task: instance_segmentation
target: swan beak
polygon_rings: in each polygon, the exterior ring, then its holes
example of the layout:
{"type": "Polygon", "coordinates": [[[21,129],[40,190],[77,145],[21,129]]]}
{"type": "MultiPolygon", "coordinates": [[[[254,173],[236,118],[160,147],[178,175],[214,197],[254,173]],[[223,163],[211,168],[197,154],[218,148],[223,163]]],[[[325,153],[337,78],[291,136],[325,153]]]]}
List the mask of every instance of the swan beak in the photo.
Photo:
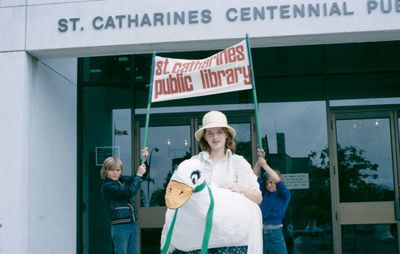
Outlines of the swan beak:
{"type": "Polygon", "coordinates": [[[192,188],[185,184],[172,180],[168,183],[165,196],[166,206],[171,209],[177,209],[184,205],[186,201],[190,198],[193,192],[193,188],[192,188]]]}

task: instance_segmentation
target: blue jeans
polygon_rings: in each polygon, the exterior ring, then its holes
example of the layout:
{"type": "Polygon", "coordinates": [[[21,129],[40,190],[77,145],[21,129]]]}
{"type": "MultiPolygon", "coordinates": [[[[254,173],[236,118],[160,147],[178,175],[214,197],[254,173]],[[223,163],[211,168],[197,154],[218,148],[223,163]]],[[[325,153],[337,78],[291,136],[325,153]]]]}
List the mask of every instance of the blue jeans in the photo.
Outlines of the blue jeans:
{"type": "Polygon", "coordinates": [[[114,245],[114,250],[115,254],[138,254],[138,233],[137,224],[125,223],[124,224],[120,224],[112,225],[111,228],[111,234],[114,245]]]}
{"type": "Polygon", "coordinates": [[[287,254],[287,250],[283,234],[283,228],[281,227],[282,228],[270,229],[263,229],[263,254],[287,254]]]}

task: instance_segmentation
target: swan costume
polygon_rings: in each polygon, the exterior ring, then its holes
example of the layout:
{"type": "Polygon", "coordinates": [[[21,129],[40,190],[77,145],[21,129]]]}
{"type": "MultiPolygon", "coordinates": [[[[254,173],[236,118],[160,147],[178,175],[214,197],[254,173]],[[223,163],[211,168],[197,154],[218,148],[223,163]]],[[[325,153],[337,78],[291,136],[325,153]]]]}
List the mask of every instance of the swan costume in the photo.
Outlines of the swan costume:
{"type": "Polygon", "coordinates": [[[248,254],[262,254],[262,219],[260,209],[258,205],[241,194],[212,185],[207,185],[203,175],[204,164],[197,156],[182,162],[174,173],[167,187],[165,199],[168,208],[165,215],[165,222],[161,239],[161,245],[162,253],[168,253],[175,248],[184,251],[198,250],[201,249],[203,254],[205,249],[222,247],[243,246],[248,246],[247,251],[248,254]]]}

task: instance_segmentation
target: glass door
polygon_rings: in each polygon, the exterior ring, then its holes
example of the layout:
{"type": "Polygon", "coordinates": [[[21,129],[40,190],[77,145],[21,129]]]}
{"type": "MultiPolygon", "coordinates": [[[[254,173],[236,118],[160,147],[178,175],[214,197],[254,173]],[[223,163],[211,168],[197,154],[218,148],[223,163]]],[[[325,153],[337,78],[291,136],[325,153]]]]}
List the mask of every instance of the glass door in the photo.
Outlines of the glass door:
{"type": "Polygon", "coordinates": [[[396,111],[384,110],[370,111],[354,110],[333,110],[331,122],[333,143],[331,150],[333,160],[331,164],[332,187],[335,198],[334,213],[336,221],[334,229],[336,253],[399,253],[399,241],[398,237],[399,223],[396,217],[396,207],[398,200],[398,143],[399,145],[396,111]]]}
{"type": "MultiPolygon", "coordinates": [[[[200,149],[197,142],[194,138],[194,133],[201,124],[202,117],[205,112],[196,112],[192,113],[182,113],[152,114],[150,118],[150,126],[148,130],[148,148],[150,152],[148,160],[148,171],[143,180],[140,195],[137,196],[137,202],[139,210],[139,221],[141,253],[151,254],[154,253],[160,253],[160,238],[166,209],[164,200],[165,190],[170,178],[180,162],[198,153],[200,149]]],[[[232,112],[223,111],[227,116],[229,123],[237,132],[236,142],[237,144],[237,153],[244,156],[251,164],[252,160],[252,143],[251,120],[251,112],[238,111],[232,112]]],[[[137,121],[135,129],[140,130],[134,133],[141,133],[136,138],[141,141],[134,144],[141,144],[135,148],[139,150],[142,146],[144,137],[144,117],[136,116],[137,121]]]]}

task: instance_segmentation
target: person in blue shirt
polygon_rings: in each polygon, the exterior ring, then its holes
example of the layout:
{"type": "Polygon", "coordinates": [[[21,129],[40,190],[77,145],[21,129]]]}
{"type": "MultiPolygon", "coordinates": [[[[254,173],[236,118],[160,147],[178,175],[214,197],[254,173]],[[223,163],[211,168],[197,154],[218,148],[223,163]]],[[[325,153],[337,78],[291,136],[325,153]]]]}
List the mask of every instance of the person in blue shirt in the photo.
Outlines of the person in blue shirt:
{"type": "Polygon", "coordinates": [[[288,254],[283,233],[283,221],[289,202],[291,196],[289,190],[281,179],[279,171],[275,171],[269,166],[264,158],[264,153],[261,149],[257,151],[258,161],[254,166],[253,171],[258,177],[261,193],[262,191],[262,201],[260,205],[263,219],[263,254],[288,254]]]}

